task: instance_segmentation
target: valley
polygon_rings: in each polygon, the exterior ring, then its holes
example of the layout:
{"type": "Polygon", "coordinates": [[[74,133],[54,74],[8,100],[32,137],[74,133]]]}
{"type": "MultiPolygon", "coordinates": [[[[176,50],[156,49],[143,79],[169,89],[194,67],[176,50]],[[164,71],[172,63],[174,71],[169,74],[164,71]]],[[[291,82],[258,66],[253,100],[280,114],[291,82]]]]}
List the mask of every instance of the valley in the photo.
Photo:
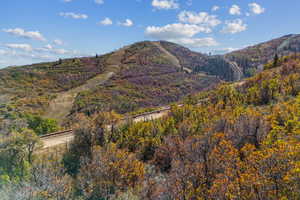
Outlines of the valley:
{"type": "Polygon", "coordinates": [[[58,199],[125,199],[198,199],[298,199],[299,177],[298,170],[299,166],[300,88],[300,52],[295,52],[298,35],[291,35],[223,55],[208,55],[195,52],[176,44],[163,41],[153,42],[147,41],[135,43],[105,55],[61,60],[18,67],[7,68],[0,70],[0,176],[0,183],[8,187],[14,187],[12,179],[23,195],[30,188],[32,196],[47,200],[58,194],[58,199]]]}
{"type": "Polygon", "coordinates": [[[2,0],[0,39],[0,200],[300,200],[300,30],[296,20],[300,18],[300,0],[278,1],[264,0],[260,1],[174,0],[25,0],[2,0]]]}

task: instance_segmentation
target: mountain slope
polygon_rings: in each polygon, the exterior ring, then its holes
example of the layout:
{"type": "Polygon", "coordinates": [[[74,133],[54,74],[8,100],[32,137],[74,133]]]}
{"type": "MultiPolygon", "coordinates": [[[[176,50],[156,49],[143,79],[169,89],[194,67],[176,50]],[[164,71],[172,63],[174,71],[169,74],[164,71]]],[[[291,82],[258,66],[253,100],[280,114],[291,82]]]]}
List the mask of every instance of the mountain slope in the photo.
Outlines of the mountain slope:
{"type": "MultiPolygon", "coordinates": [[[[76,97],[76,89],[84,87],[88,82],[90,80],[106,72],[107,65],[104,65],[106,57],[104,56],[100,58],[89,58],[71,59],[61,60],[57,62],[47,63],[43,63],[21,67],[16,67],[0,70],[0,88],[2,99],[1,104],[11,105],[17,110],[24,111],[43,116],[48,109],[49,103],[54,102],[56,98],[60,98],[62,94],[73,93],[76,97]]],[[[72,101],[72,100],[66,97],[66,101],[72,101]]]]}
{"type": "Polygon", "coordinates": [[[245,76],[252,76],[251,71],[256,70],[256,69],[261,70],[265,64],[272,60],[276,53],[280,57],[300,52],[300,35],[295,34],[291,34],[278,38],[256,45],[252,46],[236,51],[230,53],[225,55],[226,58],[237,63],[240,68],[242,69],[245,76]]]}
{"type": "MultiPolygon", "coordinates": [[[[24,150],[36,143],[28,130],[20,133],[11,133],[9,138],[1,138],[1,175],[5,177],[2,191],[16,199],[26,193],[29,199],[39,199],[53,196],[53,188],[65,188],[63,192],[55,192],[60,199],[143,199],[152,200],[175,199],[251,199],[255,200],[264,199],[300,199],[300,178],[299,174],[300,162],[300,94],[300,54],[280,58],[277,64],[268,63],[269,68],[239,83],[224,83],[213,89],[189,98],[179,106],[174,105],[168,114],[162,118],[134,123],[128,121],[123,124],[118,123],[117,116],[113,113],[103,113],[94,118],[79,116],[76,127],[72,130],[74,137],[72,143],[68,134],[56,135],[58,140],[70,141],[70,144],[48,150],[36,148],[29,152],[24,150]],[[16,173],[24,166],[29,168],[24,179],[24,173],[16,173]],[[21,158],[13,159],[16,152],[21,158]],[[33,151],[35,156],[29,157],[33,151]],[[105,132],[106,126],[111,127],[105,132]],[[20,187],[16,188],[16,181],[20,187]],[[28,188],[32,191],[28,195],[28,188]]],[[[130,55],[129,66],[123,63],[113,77],[94,91],[104,89],[110,92],[116,92],[118,88],[126,88],[126,84],[138,87],[140,83],[133,85],[136,78],[128,74],[133,66],[134,71],[149,79],[151,72],[145,70],[155,70],[154,78],[161,76],[157,73],[167,69],[169,60],[162,61],[162,58],[147,56],[150,50],[153,54],[152,44],[148,43],[128,48],[124,55],[130,55]],[[157,61],[166,65],[155,65],[157,61]],[[117,81],[122,81],[116,89],[117,81]],[[136,64],[142,61],[143,65],[136,64]],[[121,77],[127,77],[123,81],[121,77]]],[[[59,142],[48,137],[48,146],[59,142]]],[[[151,92],[144,84],[144,93],[151,92]]],[[[170,68],[178,70],[178,65],[170,68]]],[[[169,74],[179,74],[168,70],[169,74]]]]}
{"type": "Polygon", "coordinates": [[[113,76],[113,72],[108,72],[99,75],[89,80],[84,84],[80,86],[64,92],[58,94],[57,97],[49,102],[49,106],[46,110],[44,116],[48,118],[53,118],[57,119],[62,120],[69,114],[72,108],[75,99],[77,95],[81,92],[92,89],[99,85],[103,84],[113,76]]]}
{"type": "Polygon", "coordinates": [[[235,72],[233,68],[231,63],[229,61],[225,60],[223,56],[210,56],[196,52],[194,52],[188,49],[177,44],[163,41],[159,43],[167,50],[172,54],[177,57],[182,67],[188,68],[198,73],[205,73],[211,75],[215,75],[219,77],[224,80],[231,81],[235,81],[236,79],[235,72]]]}
{"type": "Polygon", "coordinates": [[[276,53],[280,56],[300,51],[300,35],[288,35],[283,37],[221,56],[211,56],[195,52],[176,44],[164,41],[154,42],[140,42],[101,56],[60,60],[55,62],[42,63],[20,67],[12,67],[0,70],[0,104],[15,112],[28,113],[57,119],[61,123],[68,121],[80,113],[91,115],[100,111],[114,110],[122,115],[130,112],[134,112],[142,108],[160,106],[181,100],[185,96],[213,87],[222,80],[229,81],[238,81],[253,74],[265,64],[272,59],[276,53]]]}
{"type": "Polygon", "coordinates": [[[122,114],[134,111],[141,108],[165,105],[179,100],[185,96],[214,86],[221,81],[217,77],[203,74],[191,74],[192,69],[182,67],[177,57],[164,48],[159,42],[141,42],[126,47],[106,55],[86,58],[68,59],[50,63],[43,63],[20,67],[9,68],[0,70],[0,88],[1,94],[0,99],[2,104],[11,106],[17,112],[24,112],[56,119],[61,123],[76,114],[81,113],[89,115],[100,111],[112,109],[122,114]]]}
{"type": "Polygon", "coordinates": [[[102,86],[97,87],[93,90],[86,91],[79,94],[76,99],[71,114],[81,112],[90,115],[101,110],[109,110],[113,109],[119,113],[124,113],[131,112],[139,108],[143,108],[163,105],[180,100],[184,96],[213,86],[219,82],[219,79],[214,76],[195,74],[190,74],[191,69],[182,68],[176,57],[171,54],[157,42],[142,42],[133,45],[127,48],[120,64],[120,70],[108,81],[102,86]]]}
{"type": "Polygon", "coordinates": [[[192,73],[192,70],[186,67],[182,66],[180,62],[177,57],[172,54],[166,49],[161,45],[161,42],[153,42],[153,44],[154,44],[164,53],[168,56],[169,56],[169,60],[171,61],[174,66],[176,66],[181,69],[189,73],[192,73]]]}

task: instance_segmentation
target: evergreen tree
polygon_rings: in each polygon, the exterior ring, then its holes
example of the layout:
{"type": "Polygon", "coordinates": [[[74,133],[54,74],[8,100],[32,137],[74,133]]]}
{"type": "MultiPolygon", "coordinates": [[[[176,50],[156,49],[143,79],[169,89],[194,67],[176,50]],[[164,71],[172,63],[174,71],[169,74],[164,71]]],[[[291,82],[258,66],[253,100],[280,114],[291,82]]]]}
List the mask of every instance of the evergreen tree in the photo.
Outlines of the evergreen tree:
{"type": "Polygon", "coordinates": [[[278,64],[279,58],[277,52],[274,57],[273,66],[274,67],[276,67],[278,64]]]}

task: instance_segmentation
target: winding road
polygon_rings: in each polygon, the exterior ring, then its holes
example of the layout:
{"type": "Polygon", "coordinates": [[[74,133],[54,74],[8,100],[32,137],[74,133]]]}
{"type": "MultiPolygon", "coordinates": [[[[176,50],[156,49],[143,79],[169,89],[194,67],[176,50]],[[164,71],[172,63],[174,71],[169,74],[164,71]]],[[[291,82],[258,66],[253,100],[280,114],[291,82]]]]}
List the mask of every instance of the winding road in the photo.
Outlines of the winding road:
{"type": "MultiPolygon", "coordinates": [[[[65,131],[64,131],[53,133],[43,136],[41,136],[41,139],[43,143],[43,147],[44,149],[53,147],[59,145],[71,142],[74,138],[74,134],[72,130],[67,130],[65,131]]],[[[155,111],[148,112],[141,114],[133,116],[131,118],[135,124],[136,123],[138,122],[145,121],[154,120],[162,117],[167,115],[169,112],[171,108],[170,106],[164,106],[166,107],[161,107],[161,108],[155,111]]],[[[125,118],[120,121],[124,121],[126,120],[125,118]]],[[[106,127],[109,129],[111,126],[106,127]]],[[[184,105],[180,105],[178,106],[182,106],[184,105]]]]}
{"type": "MultiPolygon", "coordinates": [[[[68,114],[69,108],[78,92],[82,91],[91,87],[96,84],[101,84],[108,80],[114,73],[110,72],[104,76],[107,77],[95,77],[95,79],[90,80],[86,85],[76,88],[71,93],[67,93],[61,96],[54,100],[50,106],[50,111],[49,115],[55,116],[61,118],[68,114]]],[[[41,137],[43,144],[44,149],[49,148],[71,142],[74,138],[74,134],[72,130],[67,130],[65,131],[59,132],[46,135],[41,137]]],[[[170,106],[165,106],[154,111],[148,112],[130,117],[135,123],[143,121],[147,121],[157,119],[167,115],[170,112],[171,108],[170,106]]],[[[173,65],[181,69],[182,69],[188,73],[192,73],[192,70],[181,66],[179,60],[162,46],[159,42],[153,42],[153,44],[159,48],[168,58],[173,65]]],[[[109,64],[113,67],[118,68],[120,64],[119,60],[116,62],[116,58],[120,59],[121,55],[113,55],[109,61],[109,64]]],[[[236,78],[241,79],[242,75],[240,74],[242,73],[240,69],[236,63],[230,62],[236,72],[240,75],[236,78]]],[[[199,104],[204,101],[207,101],[207,99],[204,99],[199,102],[199,104]]],[[[127,119],[123,119],[120,121],[124,121],[127,119]]],[[[183,106],[181,103],[179,107],[183,106]]],[[[109,129],[111,126],[106,127],[109,129]]],[[[122,52],[123,55],[125,49],[122,52]]]]}
{"type": "MultiPolygon", "coordinates": [[[[74,138],[75,134],[74,136],[73,130],[66,130],[60,132],[52,133],[47,135],[41,136],[41,140],[43,144],[44,149],[53,147],[71,142],[74,138]]],[[[144,121],[148,121],[158,119],[168,115],[171,109],[171,106],[164,106],[154,111],[147,112],[129,117],[130,120],[131,118],[133,122],[136,123],[144,121]]],[[[200,105],[210,100],[208,99],[210,98],[204,98],[206,99],[199,100],[197,105],[200,105]]],[[[123,118],[120,123],[121,123],[127,120],[129,118],[123,118]]],[[[180,107],[184,106],[183,104],[179,104],[176,106],[180,107]]],[[[112,125],[108,125],[107,128],[110,129],[112,125]]]]}

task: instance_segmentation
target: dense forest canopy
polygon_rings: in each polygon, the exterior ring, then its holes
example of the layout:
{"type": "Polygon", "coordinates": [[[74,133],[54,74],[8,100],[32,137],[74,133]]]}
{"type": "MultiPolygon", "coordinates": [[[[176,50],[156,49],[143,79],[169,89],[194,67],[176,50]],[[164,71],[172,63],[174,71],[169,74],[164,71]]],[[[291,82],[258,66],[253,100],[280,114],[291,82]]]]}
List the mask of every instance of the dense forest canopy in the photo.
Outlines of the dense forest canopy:
{"type": "Polygon", "coordinates": [[[56,128],[55,123],[48,120],[44,121],[29,115],[26,119],[32,122],[28,128],[22,128],[23,121],[16,117],[14,123],[6,134],[11,137],[1,137],[0,148],[0,191],[2,199],[85,199],[89,200],[108,199],[221,199],[299,199],[300,167],[300,147],[299,143],[300,125],[300,55],[295,55],[277,58],[264,66],[265,70],[252,77],[236,83],[224,83],[214,89],[190,95],[184,99],[184,106],[173,105],[168,115],[160,119],[135,123],[129,120],[119,126],[120,115],[112,111],[99,111],[87,115],[80,113],[74,116],[74,127],[75,139],[71,144],[47,150],[42,149],[38,135],[40,130],[56,128]],[[109,130],[106,125],[114,125],[109,130]]]}

